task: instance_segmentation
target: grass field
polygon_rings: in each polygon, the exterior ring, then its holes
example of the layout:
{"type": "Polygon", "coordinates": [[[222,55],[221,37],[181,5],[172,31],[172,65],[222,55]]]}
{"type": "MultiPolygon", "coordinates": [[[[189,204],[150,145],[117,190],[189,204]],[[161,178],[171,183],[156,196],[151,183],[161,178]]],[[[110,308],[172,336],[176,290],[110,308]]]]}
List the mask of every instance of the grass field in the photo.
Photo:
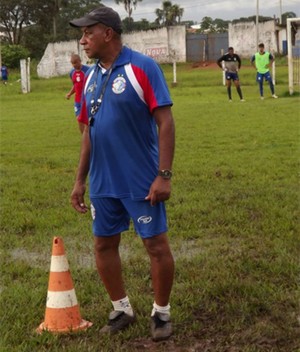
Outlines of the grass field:
{"type": "Polygon", "coordinates": [[[149,317],[153,300],[152,295],[148,258],[139,239],[132,230],[123,235],[121,251],[128,294],[139,321],[127,331],[112,338],[99,336],[98,331],[106,322],[111,305],[95,269],[90,215],[80,216],[71,208],[69,198],[73,183],[79,155],[80,135],[73,114],[73,102],[63,99],[71,85],[68,76],[46,80],[32,79],[32,93],[22,96],[17,73],[10,77],[10,86],[0,86],[1,102],[1,213],[0,352],[65,351],[162,351],[237,352],[276,351],[291,352],[300,351],[299,270],[299,112],[300,105],[299,92],[292,97],[288,96],[287,69],[285,65],[276,67],[278,100],[270,98],[269,88],[265,86],[266,100],[260,101],[254,70],[247,66],[239,72],[246,103],[240,103],[234,88],[232,104],[228,103],[226,90],[221,84],[221,71],[212,66],[192,68],[188,63],[177,67],[177,87],[172,87],[172,66],[163,66],[174,102],[173,112],[176,123],[176,147],[172,198],[167,202],[170,230],[170,240],[176,262],[175,281],[171,299],[174,335],[168,342],[152,344],[149,332],[149,317]],[[48,333],[37,335],[35,330],[44,318],[53,236],[63,237],[82,317],[95,323],[88,331],[59,337],[48,333]]]}

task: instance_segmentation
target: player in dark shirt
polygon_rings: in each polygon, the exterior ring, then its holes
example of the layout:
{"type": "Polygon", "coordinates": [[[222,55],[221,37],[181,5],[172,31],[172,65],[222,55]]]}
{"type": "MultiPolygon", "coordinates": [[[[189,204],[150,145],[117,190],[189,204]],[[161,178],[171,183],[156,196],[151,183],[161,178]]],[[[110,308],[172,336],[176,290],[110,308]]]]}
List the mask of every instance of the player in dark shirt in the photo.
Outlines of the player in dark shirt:
{"type": "Polygon", "coordinates": [[[232,102],[231,87],[231,81],[233,81],[235,85],[237,91],[239,95],[241,101],[244,102],[244,101],[241,89],[238,75],[238,71],[241,67],[241,60],[239,56],[240,55],[235,54],[233,49],[234,48],[230,47],[228,49],[228,53],[227,53],[218,59],[217,62],[218,66],[224,70],[225,72],[227,91],[229,99],[229,102],[232,102]]]}

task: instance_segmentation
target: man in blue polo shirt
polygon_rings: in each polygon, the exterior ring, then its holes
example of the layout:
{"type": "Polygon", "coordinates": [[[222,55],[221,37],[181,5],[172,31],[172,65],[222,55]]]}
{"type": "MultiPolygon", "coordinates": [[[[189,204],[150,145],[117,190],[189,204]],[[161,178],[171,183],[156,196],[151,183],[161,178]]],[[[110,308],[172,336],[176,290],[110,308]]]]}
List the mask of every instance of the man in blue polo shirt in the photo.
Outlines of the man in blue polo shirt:
{"type": "Polygon", "coordinates": [[[95,240],[95,252],[97,269],[109,295],[114,309],[110,315],[108,324],[101,329],[101,333],[114,333],[127,327],[135,321],[136,317],[125,291],[121,271],[121,262],[119,254],[119,246],[122,232],[128,230],[131,218],[137,234],[141,237],[150,258],[154,300],[151,316],[151,331],[153,340],[157,341],[167,339],[172,333],[169,299],[173,282],[174,270],[174,260],[169,246],[167,234],[167,220],[164,202],[171,196],[171,181],[175,139],[174,124],[171,109],[172,104],[167,85],[161,70],[154,60],[122,45],[121,36],[122,29],[120,17],[113,9],[103,6],[82,17],[69,22],[72,26],[81,28],[82,36],[80,42],[88,57],[97,59],[97,63],[87,72],[83,95],[83,104],[79,120],[86,124],[83,137],[79,166],[71,198],[72,205],[79,213],[86,213],[88,209],[84,202],[86,179],[89,172],[91,207],[95,240]]]}

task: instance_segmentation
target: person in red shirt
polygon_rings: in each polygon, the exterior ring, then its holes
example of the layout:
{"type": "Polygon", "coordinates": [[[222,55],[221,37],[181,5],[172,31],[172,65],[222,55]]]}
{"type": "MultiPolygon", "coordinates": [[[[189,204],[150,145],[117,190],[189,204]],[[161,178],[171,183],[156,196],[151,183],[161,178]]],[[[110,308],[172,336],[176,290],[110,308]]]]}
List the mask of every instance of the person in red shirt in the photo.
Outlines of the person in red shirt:
{"type": "MultiPolygon", "coordinates": [[[[81,103],[82,91],[84,86],[84,82],[85,74],[88,70],[90,66],[82,65],[82,64],[80,56],[76,54],[72,54],[71,57],[71,63],[73,67],[73,68],[70,72],[70,76],[71,80],[73,83],[73,85],[71,89],[66,95],[66,99],[70,99],[70,97],[74,94],[75,94],[74,105],[74,109],[76,118],[78,119],[81,109],[81,103]]],[[[78,121],[80,132],[82,133],[85,125],[79,121],[78,121]]]]}

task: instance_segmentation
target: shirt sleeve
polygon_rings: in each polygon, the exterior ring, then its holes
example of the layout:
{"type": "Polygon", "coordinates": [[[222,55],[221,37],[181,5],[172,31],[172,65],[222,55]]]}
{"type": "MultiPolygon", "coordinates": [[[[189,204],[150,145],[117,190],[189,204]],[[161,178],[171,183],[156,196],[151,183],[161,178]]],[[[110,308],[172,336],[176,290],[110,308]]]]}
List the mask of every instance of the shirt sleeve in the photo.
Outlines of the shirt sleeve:
{"type": "Polygon", "coordinates": [[[169,90],[162,71],[160,67],[153,59],[147,58],[142,65],[132,65],[133,72],[142,89],[144,95],[144,99],[149,108],[150,112],[153,113],[154,109],[158,107],[168,106],[172,106],[172,101],[170,97],[169,90]]]}
{"type": "Polygon", "coordinates": [[[218,59],[217,62],[218,64],[225,60],[225,55],[224,55],[218,59]]]}

